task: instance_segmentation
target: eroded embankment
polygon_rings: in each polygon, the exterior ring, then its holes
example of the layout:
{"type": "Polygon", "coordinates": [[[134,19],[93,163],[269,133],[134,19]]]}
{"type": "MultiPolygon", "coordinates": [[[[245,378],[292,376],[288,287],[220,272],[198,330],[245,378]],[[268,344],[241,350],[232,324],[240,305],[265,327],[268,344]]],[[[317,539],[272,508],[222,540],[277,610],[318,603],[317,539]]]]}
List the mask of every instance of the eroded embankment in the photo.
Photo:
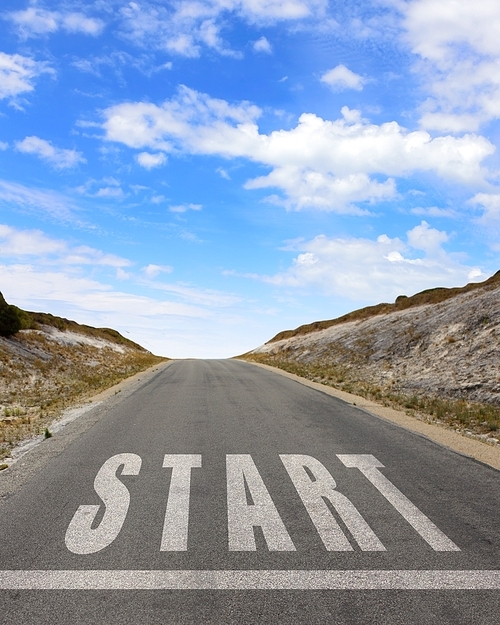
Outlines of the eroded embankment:
{"type": "Polygon", "coordinates": [[[463,293],[445,301],[387,313],[356,321],[349,321],[318,331],[270,342],[246,354],[244,358],[275,366],[300,376],[375,400],[448,425],[459,431],[468,432],[493,442],[500,440],[500,286],[463,293]]]}

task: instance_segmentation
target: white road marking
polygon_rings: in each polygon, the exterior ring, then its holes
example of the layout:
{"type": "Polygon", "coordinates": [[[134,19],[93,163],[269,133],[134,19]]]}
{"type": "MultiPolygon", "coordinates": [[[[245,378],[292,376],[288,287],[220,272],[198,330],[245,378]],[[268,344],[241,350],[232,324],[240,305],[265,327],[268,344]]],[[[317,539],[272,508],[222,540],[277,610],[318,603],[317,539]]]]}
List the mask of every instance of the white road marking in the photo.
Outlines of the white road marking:
{"type": "Polygon", "coordinates": [[[179,590],[500,590],[500,570],[494,570],[210,570],[0,570],[0,590],[166,590],[170,589],[179,590]]]}
{"type": "Polygon", "coordinates": [[[202,455],[193,454],[187,455],[176,454],[168,455],[164,455],[163,468],[172,468],[172,472],[161,543],[160,551],[187,551],[190,493],[191,469],[202,467],[202,455]]]}
{"type": "Polygon", "coordinates": [[[324,498],[328,499],[348,529],[363,551],[386,551],[384,546],[348,498],[336,490],[336,482],[323,464],[311,456],[294,454],[281,454],[280,457],[299,495],[327,550],[332,551],[352,551],[353,548],[326,504],[324,498]],[[309,476],[306,467],[314,477],[314,482],[309,476]]]}
{"type": "Polygon", "coordinates": [[[254,531],[255,526],[261,526],[269,551],[295,551],[295,547],[276,508],[251,456],[247,454],[228,454],[226,458],[229,551],[256,551],[256,545],[254,531]],[[253,503],[247,503],[247,497],[245,487],[245,481],[253,503]]]}
{"type": "Polygon", "coordinates": [[[344,465],[349,468],[358,468],[361,472],[393,506],[420,535],[435,551],[460,551],[459,547],[452,541],[425,515],[377,469],[385,467],[371,454],[337,454],[337,456],[344,465]]]}
{"type": "Polygon", "coordinates": [[[109,458],[100,469],[94,481],[94,489],[105,505],[104,515],[98,527],[93,530],[91,526],[99,510],[100,505],[81,505],[75,513],[66,531],[65,542],[68,549],[72,552],[80,555],[94,553],[103,549],[113,542],[121,530],[127,514],[130,502],[130,495],[128,489],[118,478],[116,474],[119,467],[123,465],[121,475],[138,475],[142,462],[141,458],[136,454],[122,453],[109,458]]]}

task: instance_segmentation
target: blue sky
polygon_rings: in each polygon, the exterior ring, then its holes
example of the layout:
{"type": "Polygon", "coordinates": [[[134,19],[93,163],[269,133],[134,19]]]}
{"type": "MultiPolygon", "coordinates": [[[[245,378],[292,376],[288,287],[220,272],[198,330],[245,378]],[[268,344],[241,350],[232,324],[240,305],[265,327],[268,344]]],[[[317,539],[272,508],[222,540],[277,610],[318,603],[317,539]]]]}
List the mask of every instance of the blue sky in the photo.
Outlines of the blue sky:
{"type": "Polygon", "coordinates": [[[305,0],[274,0],[26,2],[3,0],[0,19],[0,289],[8,301],[26,309],[46,311],[92,325],[113,327],[156,353],[173,357],[224,357],[239,354],[263,343],[279,331],[435,286],[457,286],[486,279],[499,268],[500,234],[500,37],[500,4],[494,0],[381,0],[377,2],[305,0]]]}

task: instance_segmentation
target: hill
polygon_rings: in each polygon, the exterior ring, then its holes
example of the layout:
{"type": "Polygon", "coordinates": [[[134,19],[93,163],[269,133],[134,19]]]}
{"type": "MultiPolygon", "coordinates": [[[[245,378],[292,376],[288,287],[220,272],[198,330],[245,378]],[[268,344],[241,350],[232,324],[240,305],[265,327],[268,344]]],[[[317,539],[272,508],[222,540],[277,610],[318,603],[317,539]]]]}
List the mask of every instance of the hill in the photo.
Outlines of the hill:
{"type": "Polygon", "coordinates": [[[399,296],[393,304],[381,304],[355,311],[337,319],[317,322],[282,332],[260,347],[246,354],[243,358],[280,367],[301,376],[397,407],[403,407],[413,414],[448,424],[456,429],[493,440],[500,440],[500,271],[483,283],[473,283],[460,288],[427,290],[410,297],[399,296]]]}
{"type": "Polygon", "coordinates": [[[9,455],[12,448],[22,439],[42,433],[49,424],[61,414],[62,410],[92,396],[126,378],[166,359],[156,356],[114,330],[107,328],[95,328],[46,313],[25,311],[7,303],[0,292],[0,460],[9,455]]]}

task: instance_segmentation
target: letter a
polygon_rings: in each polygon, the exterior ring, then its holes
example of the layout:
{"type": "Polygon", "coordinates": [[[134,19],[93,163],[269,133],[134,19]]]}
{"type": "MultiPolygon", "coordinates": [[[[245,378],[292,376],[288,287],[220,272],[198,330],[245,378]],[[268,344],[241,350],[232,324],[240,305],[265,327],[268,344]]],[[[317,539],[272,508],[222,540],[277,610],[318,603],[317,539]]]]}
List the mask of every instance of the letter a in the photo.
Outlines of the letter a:
{"type": "Polygon", "coordinates": [[[262,479],[250,455],[246,454],[226,455],[229,551],[256,551],[256,545],[253,527],[261,526],[269,551],[296,551],[293,543],[262,479]],[[245,483],[253,502],[248,504],[245,483]]]}

